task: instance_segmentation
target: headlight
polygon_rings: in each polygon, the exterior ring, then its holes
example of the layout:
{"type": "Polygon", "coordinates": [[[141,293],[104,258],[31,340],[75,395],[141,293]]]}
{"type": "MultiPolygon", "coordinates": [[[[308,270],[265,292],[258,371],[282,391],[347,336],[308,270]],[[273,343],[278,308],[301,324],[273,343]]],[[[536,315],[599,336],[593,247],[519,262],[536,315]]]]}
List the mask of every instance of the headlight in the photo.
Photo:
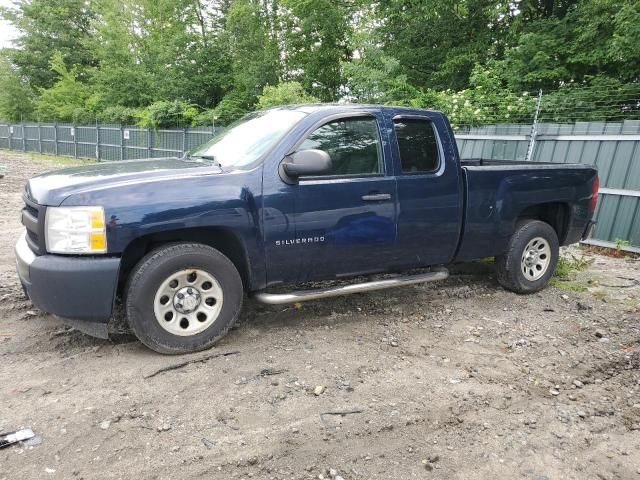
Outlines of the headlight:
{"type": "Polygon", "coordinates": [[[46,211],[46,219],[45,223],[47,251],[51,253],[82,254],[90,254],[105,253],[107,248],[104,209],[100,207],[49,207],[46,211]]]}

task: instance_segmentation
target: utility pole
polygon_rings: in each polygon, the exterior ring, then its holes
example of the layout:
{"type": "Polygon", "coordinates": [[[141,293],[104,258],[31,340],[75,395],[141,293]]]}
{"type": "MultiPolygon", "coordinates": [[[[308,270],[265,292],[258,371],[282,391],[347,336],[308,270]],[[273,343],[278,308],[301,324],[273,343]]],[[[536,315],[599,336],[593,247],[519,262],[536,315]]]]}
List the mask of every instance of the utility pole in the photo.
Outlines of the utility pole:
{"type": "Polygon", "coordinates": [[[537,133],[537,129],[538,119],[540,110],[542,95],[542,89],[540,89],[538,95],[535,113],[531,130],[530,135],[529,145],[525,159],[527,161],[531,161],[533,154],[534,147],[537,133]]]}

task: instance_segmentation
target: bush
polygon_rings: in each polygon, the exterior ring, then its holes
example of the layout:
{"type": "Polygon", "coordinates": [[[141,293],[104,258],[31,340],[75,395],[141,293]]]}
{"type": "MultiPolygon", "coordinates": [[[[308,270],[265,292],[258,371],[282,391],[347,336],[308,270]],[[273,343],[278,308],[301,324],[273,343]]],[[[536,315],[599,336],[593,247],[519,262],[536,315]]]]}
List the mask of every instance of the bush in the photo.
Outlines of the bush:
{"type": "Polygon", "coordinates": [[[95,124],[96,120],[96,116],[93,112],[86,108],[80,107],[74,110],[72,116],[71,120],[76,124],[83,125],[91,125],[95,124]]]}
{"type": "Polygon", "coordinates": [[[99,122],[104,123],[109,123],[127,125],[135,125],[138,121],[141,115],[141,111],[135,108],[125,107],[117,105],[108,107],[98,113],[97,117],[99,122]]]}
{"type": "Polygon", "coordinates": [[[192,126],[210,126],[214,123],[215,109],[206,109],[205,111],[199,112],[192,122],[192,126]]]}
{"type": "Polygon", "coordinates": [[[146,128],[165,128],[190,126],[193,121],[198,115],[197,107],[179,100],[171,102],[169,101],[159,101],[152,104],[142,110],[139,115],[139,126],[146,128]]]}
{"type": "Polygon", "coordinates": [[[302,85],[294,81],[281,83],[276,86],[265,86],[262,93],[258,98],[257,107],[260,109],[282,105],[312,103],[316,103],[320,101],[315,97],[306,93],[302,85]]]}
{"type": "Polygon", "coordinates": [[[251,111],[255,103],[255,99],[252,95],[240,90],[234,90],[223,98],[219,104],[215,107],[214,111],[216,122],[221,125],[226,126],[232,123],[251,111]]]}

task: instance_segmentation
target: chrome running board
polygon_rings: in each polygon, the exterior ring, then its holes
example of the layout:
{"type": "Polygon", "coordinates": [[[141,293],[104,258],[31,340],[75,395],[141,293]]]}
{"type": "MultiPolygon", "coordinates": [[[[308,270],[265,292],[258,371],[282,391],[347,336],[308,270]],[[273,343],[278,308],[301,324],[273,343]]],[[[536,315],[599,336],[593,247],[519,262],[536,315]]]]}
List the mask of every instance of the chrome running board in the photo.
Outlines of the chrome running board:
{"type": "Polygon", "coordinates": [[[255,298],[262,303],[271,304],[286,304],[339,296],[403,286],[421,283],[437,281],[446,279],[449,275],[449,271],[445,268],[433,268],[430,272],[420,274],[400,276],[386,279],[329,288],[323,289],[303,290],[280,294],[274,293],[269,293],[262,291],[255,294],[255,298]]]}

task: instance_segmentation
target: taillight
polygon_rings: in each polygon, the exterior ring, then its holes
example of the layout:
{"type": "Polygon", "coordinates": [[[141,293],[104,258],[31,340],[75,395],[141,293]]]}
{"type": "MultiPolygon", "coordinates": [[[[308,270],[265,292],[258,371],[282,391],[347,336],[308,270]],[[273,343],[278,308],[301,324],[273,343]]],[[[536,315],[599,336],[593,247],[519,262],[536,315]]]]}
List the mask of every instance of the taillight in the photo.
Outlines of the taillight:
{"type": "Polygon", "coordinates": [[[591,212],[595,211],[597,204],[598,200],[599,182],[599,178],[600,177],[596,176],[593,183],[592,188],[592,194],[590,202],[590,210],[591,212]]]}

